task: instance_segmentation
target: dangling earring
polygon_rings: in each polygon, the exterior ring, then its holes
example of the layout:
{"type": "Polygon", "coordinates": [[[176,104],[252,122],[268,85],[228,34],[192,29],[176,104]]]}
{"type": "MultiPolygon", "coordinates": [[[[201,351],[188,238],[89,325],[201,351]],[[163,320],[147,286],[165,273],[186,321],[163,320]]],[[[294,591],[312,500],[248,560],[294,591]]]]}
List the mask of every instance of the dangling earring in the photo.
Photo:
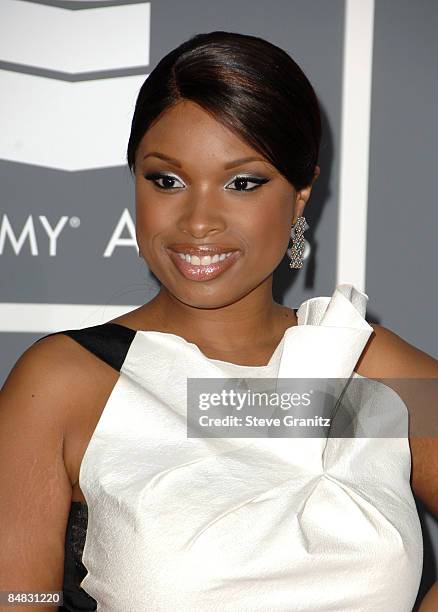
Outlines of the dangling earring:
{"type": "Polygon", "coordinates": [[[292,241],[291,247],[286,250],[291,260],[289,264],[290,268],[298,269],[303,267],[303,256],[305,245],[305,239],[302,237],[305,230],[309,229],[309,227],[304,216],[297,217],[296,223],[292,226],[290,234],[292,241]]]}

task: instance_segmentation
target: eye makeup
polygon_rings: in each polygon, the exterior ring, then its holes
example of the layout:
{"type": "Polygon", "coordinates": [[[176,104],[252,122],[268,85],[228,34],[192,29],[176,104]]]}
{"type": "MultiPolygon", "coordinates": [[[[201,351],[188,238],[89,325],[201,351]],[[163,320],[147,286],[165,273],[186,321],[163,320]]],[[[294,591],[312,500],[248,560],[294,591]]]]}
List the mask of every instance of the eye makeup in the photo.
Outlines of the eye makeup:
{"type": "Polygon", "coordinates": [[[240,183],[255,183],[257,186],[246,189],[233,189],[236,191],[253,191],[257,189],[262,185],[270,181],[270,179],[266,177],[255,176],[251,175],[237,175],[231,182],[231,184],[239,182],[240,183]]]}
{"type": "Polygon", "coordinates": [[[159,189],[166,190],[171,190],[176,188],[171,186],[166,187],[157,183],[158,180],[179,181],[181,180],[176,176],[172,175],[168,173],[160,172],[150,173],[144,175],[144,178],[154,183],[159,189]]]}
{"type": "MultiPolygon", "coordinates": [[[[262,185],[272,180],[264,176],[239,174],[234,177],[228,184],[238,183],[243,184],[253,183],[257,186],[246,189],[232,189],[230,190],[244,192],[253,191],[257,189],[262,185]]],[[[148,173],[144,175],[144,179],[151,181],[160,189],[169,191],[176,188],[172,185],[167,187],[158,183],[159,180],[176,181],[181,181],[177,176],[168,173],[160,172],[156,172],[154,173],[148,173]]],[[[230,188],[224,187],[228,189],[230,188]]]]}

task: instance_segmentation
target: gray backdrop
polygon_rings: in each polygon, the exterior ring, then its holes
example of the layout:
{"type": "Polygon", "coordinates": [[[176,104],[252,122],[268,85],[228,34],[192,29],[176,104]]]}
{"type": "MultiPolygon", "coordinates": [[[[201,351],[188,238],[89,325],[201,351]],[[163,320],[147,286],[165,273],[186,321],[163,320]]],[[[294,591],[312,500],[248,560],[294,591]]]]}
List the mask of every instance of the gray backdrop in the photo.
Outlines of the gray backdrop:
{"type": "MultiPolygon", "coordinates": [[[[193,34],[219,29],[259,35],[286,49],[307,73],[321,101],[324,129],[320,158],[321,174],[305,212],[310,228],[306,234],[310,246],[303,270],[291,274],[286,256],[275,275],[275,298],[292,308],[313,295],[332,295],[336,282],[352,282],[369,295],[367,319],[388,327],[420,349],[438,357],[437,312],[438,308],[436,235],[438,228],[437,200],[435,188],[438,130],[436,115],[437,100],[438,4],[433,0],[348,0],[223,0],[219,2],[200,0],[103,1],[40,1],[2,0],[0,11],[0,120],[1,124],[0,151],[0,262],[1,270],[0,319],[0,378],[2,383],[19,355],[40,336],[52,330],[98,324],[149,300],[159,288],[135,249],[133,182],[123,162],[135,97],[144,79],[164,54],[193,34]],[[350,125],[341,148],[342,121],[350,107],[366,114],[366,99],[342,98],[346,87],[345,57],[352,61],[351,88],[367,87],[367,66],[371,69],[369,115],[365,122],[370,154],[364,144],[368,166],[363,163],[366,190],[357,182],[357,201],[353,179],[348,198],[339,187],[353,159],[350,147],[360,135],[350,125]],[[339,229],[343,209],[356,214],[366,217],[365,249],[352,248],[340,258],[338,246],[351,229],[339,229]],[[356,13],[356,24],[374,28],[370,48],[358,53],[362,38],[347,19],[356,13]],[[351,259],[355,267],[351,277],[339,276],[351,259]]],[[[437,577],[438,523],[417,501],[423,525],[426,551],[421,595],[437,577]]]]}

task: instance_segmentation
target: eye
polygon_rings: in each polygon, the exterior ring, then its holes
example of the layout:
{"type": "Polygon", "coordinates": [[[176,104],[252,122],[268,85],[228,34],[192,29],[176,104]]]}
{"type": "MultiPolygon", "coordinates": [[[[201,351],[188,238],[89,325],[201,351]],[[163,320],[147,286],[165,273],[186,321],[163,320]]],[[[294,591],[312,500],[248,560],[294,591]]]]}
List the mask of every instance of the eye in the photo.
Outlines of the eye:
{"type": "Polygon", "coordinates": [[[234,178],[230,184],[235,183],[239,186],[237,188],[231,190],[242,191],[252,191],[257,189],[263,184],[267,183],[270,179],[266,178],[251,176],[245,176],[241,175],[234,178]],[[254,183],[255,186],[247,189],[245,188],[249,183],[254,183]]]}
{"type": "Polygon", "coordinates": [[[144,178],[151,181],[159,188],[163,190],[174,190],[179,187],[174,187],[174,182],[180,180],[175,176],[170,175],[162,173],[152,173],[144,176],[144,178]],[[161,180],[165,184],[160,184],[157,182],[161,180]]]}

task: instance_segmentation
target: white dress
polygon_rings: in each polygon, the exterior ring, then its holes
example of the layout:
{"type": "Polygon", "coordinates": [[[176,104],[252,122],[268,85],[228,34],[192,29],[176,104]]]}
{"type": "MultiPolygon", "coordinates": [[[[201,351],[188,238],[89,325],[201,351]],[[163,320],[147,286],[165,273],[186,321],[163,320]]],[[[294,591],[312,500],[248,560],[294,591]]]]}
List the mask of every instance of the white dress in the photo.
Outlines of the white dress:
{"type": "Polygon", "coordinates": [[[187,438],[186,402],[187,378],[263,377],[286,378],[324,377],[363,378],[352,372],[373,330],[364,318],[368,296],[349,284],[338,285],[332,296],[307,299],[298,310],[298,325],[287,329],[267,366],[249,367],[207,358],[196,345],[174,334],[154,331],[135,331],[115,385],[86,450],[80,469],[79,483],[88,504],[88,528],[82,560],[88,572],[80,586],[96,600],[98,612],[411,612],[422,576],[423,546],[421,528],[410,484],[411,457],[408,438],[187,438]]]}

